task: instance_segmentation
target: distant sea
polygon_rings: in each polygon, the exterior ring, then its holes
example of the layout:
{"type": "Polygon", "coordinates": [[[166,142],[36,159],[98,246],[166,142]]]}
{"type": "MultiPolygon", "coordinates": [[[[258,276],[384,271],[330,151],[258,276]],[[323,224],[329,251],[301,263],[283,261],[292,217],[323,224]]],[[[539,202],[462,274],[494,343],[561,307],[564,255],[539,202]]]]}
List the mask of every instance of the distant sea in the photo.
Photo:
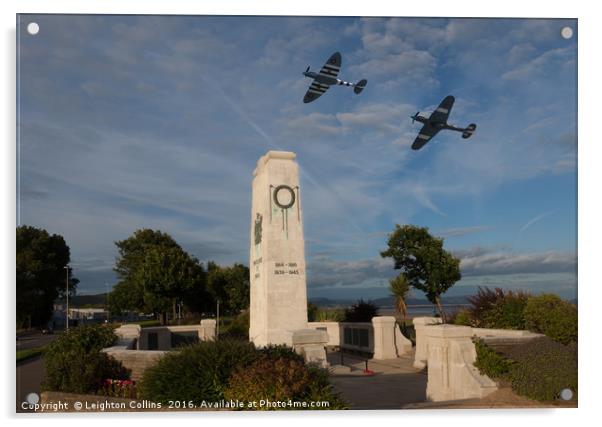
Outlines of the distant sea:
{"type": "MultiPolygon", "coordinates": [[[[434,305],[423,305],[408,305],[408,317],[425,316],[431,316],[437,314],[435,306],[434,305]]],[[[381,315],[394,316],[398,314],[396,310],[393,306],[380,306],[377,314],[381,315]]],[[[467,304],[444,304],[443,307],[446,313],[450,314],[456,312],[462,308],[467,306],[467,304]]]]}

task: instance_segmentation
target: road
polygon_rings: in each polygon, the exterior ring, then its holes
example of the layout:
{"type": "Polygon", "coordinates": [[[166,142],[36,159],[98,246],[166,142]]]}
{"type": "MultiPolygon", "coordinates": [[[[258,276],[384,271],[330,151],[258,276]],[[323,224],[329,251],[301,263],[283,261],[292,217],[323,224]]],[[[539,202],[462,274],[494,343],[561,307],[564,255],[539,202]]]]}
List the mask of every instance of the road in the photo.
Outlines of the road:
{"type": "Polygon", "coordinates": [[[40,333],[21,337],[16,341],[16,350],[22,350],[35,348],[44,346],[56,339],[59,333],[52,334],[48,335],[44,335],[40,333]]]}

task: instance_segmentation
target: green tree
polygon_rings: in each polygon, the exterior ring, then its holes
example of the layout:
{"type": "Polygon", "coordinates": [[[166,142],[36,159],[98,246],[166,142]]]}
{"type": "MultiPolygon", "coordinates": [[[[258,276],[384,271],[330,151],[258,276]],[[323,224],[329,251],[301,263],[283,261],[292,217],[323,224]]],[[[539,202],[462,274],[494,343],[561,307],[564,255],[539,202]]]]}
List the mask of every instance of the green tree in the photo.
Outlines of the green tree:
{"type": "Polygon", "coordinates": [[[166,320],[166,313],[171,309],[175,319],[177,303],[184,300],[195,288],[201,288],[204,281],[204,270],[196,258],[192,257],[179,247],[153,247],[148,249],[141,263],[141,268],[136,270],[135,282],[142,283],[144,290],[144,305],[156,312],[162,313],[163,324],[166,320]]]}
{"type": "Polygon", "coordinates": [[[410,285],[406,277],[402,272],[396,277],[389,281],[389,288],[391,295],[394,298],[396,310],[401,313],[404,321],[407,319],[407,309],[406,300],[410,290],[410,285]]]}
{"type": "Polygon", "coordinates": [[[443,248],[443,239],[431,236],[427,228],[410,225],[396,226],[394,232],[389,235],[387,250],[381,252],[381,256],[394,258],[394,269],[400,269],[407,279],[411,286],[424,292],[428,300],[437,307],[443,322],[445,322],[445,313],[441,305],[441,296],[461,278],[460,267],[459,269],[460,260],[443,248]]]}
{"type": "Polygon", "coordinates": [[[127,310],[150,311],[162,315],[162,322],[166,321],[167,311],[175,311],[176,305],[180,300],[189,308],[196,309],[203,305],[208,296],[205,290],[205,272],[199,261],[184,251],[171,236],[158,230],[142,229],[136,231],[125,240],[116,242],[119,253],[114,269],[119,277],[119,281],[109,296],[110,311],[118,313],[127,310]]]}
{"type": "Polygon", "coordinates": [[[221,267],[212,261],[209,261],[207,267],[207,288],[213,299],[220,301],[220,311],[229,314],[237,314],[249,308],[250,302],[249,291],[250,287],[248,267],[237,263],[231,266],[225,267],[221,267]]]}
{"type": "MultiPolygon", "coordinates": [[[[59,298],[65,298],[67,273],[65,269],[70,260],[70,250],[62,236],[55,234],[51,235],[45,230],[29,226],[19,226],[16,231],[16,304],[17,326],[21,327],[44,326],[52,316],[54,302],[59,298]]],[[[75,295],[77,285],[80,281],[73,276],[71,268],[69,268],[69,296],[75,295]]]]}
{"type": "Polygon", "coordinates": [[[112,315],[119,315],[131,310],[144,310],[144,291],[143,284],[130,281],[121,281],[115,285],[108,296],[108,309],[112,315]]]}

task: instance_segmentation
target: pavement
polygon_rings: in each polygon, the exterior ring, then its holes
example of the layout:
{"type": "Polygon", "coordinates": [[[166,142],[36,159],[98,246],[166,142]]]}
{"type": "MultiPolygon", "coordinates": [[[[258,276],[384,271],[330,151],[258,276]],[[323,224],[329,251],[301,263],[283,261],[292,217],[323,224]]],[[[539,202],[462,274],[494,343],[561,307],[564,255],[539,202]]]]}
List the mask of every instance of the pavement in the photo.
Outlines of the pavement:
{"type": "Polygon", "coordinates": [[[36,357],[22,362],[16,365],[16,398],[17,412],[27,412],[20,409],[21,403],[26,400],[26,396],[30,393],[34,392],[40,395],[41,387],[41,383],[45,372],[43,362],[41,357],[36,357]]]}
{"type": "MultiPolygon", "coordinates": [[[[426,372],[416,369],[412,366],[414,357],[414,352],[396,359],[378,361],[370,359],[367,368],[375,374],[368,376],[364,374],[366,358],[345,353],[343,355],[343,365],[351,368],[350,373],[332,373],[330,379],[336,392],[340,393],[342,399],[349,403],[351,409],[400,409],[406,405],[425,401],[427,380],[426,372]]],[[[329,364],[334,365],[341,365],[341,353],[332,351],[328,356],[329,364]]]]}
{"type": "MultiPolygon", "coordinates": [[[[345,401],[349,403],[351,409],[466,409],[519,408],[542,408],[577,407],[577,400],[568,401],[540,402],[516,395],[509,387],[502,387],[491,394],[481,399],[471,399],[451,401],[433,402],[426,401],[427,374],[426,370],[418,370],[413,367],[414,351],[397,359],[377,361],[372,359],[368,360],[368,369],[375,373],[371,376],[366,376],[364,372],[366,359],[359,356],[343,353],[343,365],[352,369],[345,374],[342,369],[336,367],[329,380],[345,401]]],[[[341,352],[330,352],[328,356],[328,361],[332,366],[341,365],[341,352]]]]}
{"type": "Polygon", "coordinates": [[[502,387],[482,399],[470,399],[450,401],[414,403],[406,405],[403,409],[505,409],[528,408],[576,408],[578,404],[577,400],[567,401],[540,402],[516,395],[509,387],[502,387]]]}

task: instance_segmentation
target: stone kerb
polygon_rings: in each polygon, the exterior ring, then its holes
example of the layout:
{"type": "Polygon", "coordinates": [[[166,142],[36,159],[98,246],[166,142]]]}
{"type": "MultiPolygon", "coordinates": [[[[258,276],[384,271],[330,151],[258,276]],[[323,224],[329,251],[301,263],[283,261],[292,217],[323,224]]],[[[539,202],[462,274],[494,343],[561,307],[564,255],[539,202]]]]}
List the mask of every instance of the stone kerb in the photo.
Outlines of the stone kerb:
{"type": "Polygon", "coordinates": [[[428,357],[427,354],[427,347],[426,328],[435,325],[441,324],[441,319],[433,317],[415,317],[413,321],[415,332],[416,341],[415,358],[413,366],[418,369],[422,369],[426,366],[428,357]]]}
{"type": "Polygon", "coordinates": [[[117,342],[113,348],[118,348],[126,350],[131,350],[136,348],[141,334],[141,329],[140,325],[134,324],[127,324],[116,328],[114,332],[118,338],[117,342]]]}
{"type": "Polygon", "coordinates": [[[444,324],[442,325],[430,326],[426,328],[428,370],[427,399],[431,401],[439,401],[478,398],[484,397],[497,389],[497,384],[487,377],[480,374],[473,364],[476,359],[476,350],[471,338],[473,334],[471,327],[444,324]]]}

